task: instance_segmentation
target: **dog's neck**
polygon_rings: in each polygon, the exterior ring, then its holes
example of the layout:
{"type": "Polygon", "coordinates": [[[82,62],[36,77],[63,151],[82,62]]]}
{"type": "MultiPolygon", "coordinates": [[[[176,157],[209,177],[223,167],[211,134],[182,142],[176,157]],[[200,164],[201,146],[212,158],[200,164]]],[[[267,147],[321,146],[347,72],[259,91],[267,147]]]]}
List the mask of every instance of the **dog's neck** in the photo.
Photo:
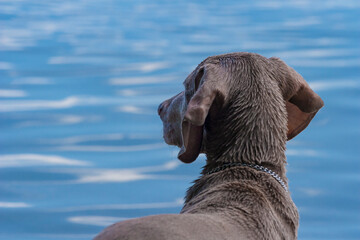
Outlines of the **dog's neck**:
{"type": "MultiPolygon", "coordinates": [[[[205,135],[204,142],[207,161],[204,171],[208,171],[222,164],[232,162],[240,162],[250,164],[257,164],[270,169],[277,173],[286,182],[285,170],[286,160],[285,151],[287,124],[287,119],[284,101],[280,93],[272,92],[259,93],[259,91],[265,91],[267,87],[259,86],[255,86],[252,83],[251,88],[257,88],[257,94],[251,94],[251,91],[240,91],[233,93],[233,101],[223,108],[221,112],[210,119],[205,125],[205,135]],[[237,99],[247,99],[242,101],[237,99]]],[[[268,85],[273,83],[266,82],[261,84],[268,85]]]]}

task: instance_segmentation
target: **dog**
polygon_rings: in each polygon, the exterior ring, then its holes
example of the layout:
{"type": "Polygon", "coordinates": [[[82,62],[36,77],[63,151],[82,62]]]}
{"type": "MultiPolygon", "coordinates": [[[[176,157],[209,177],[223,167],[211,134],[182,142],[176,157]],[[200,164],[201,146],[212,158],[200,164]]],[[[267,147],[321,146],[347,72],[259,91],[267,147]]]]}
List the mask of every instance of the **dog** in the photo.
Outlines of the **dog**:
{"type": "Polygon", "coordinates": [[[178,157],[183,163],[192,163],[201,152],[206,154],[207,159],[201,175],[188,190],[183,207],[180,214],[165,214],[133,219],[117,223],[102,231],[94,240],[113,240],[117,239],[142,240],[191,240],[288,239],[296,239],[300,216],[288,190],[288,181],[285,174],[286,158],[285,154],[286,142],[294,137],[306,128],[315,115],[324,104],[322,100],[309,86],[301,75],[278,58],[267,58],[254,53],[239,52],[209,57],[199,64],[184,82],[185,90],[160,104],[158,112],[163,123],[163,133],[165,142],[170,145],[177,145],[180,149],[178,157]]]}

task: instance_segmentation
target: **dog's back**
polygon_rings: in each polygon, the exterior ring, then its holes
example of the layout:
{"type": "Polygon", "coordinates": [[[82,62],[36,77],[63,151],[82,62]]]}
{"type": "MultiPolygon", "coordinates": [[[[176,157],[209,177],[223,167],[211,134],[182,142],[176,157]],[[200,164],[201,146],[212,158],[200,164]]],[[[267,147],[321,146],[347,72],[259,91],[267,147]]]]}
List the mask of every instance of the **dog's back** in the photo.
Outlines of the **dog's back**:
{"type": "MultiPolygon", "coordinates": [[[[195,240],[241,240],[250,239],[251,233],[247,236],[245,230],[231,224],[228,219],[222,217],[216,214],[166,214],[162,215],[156,215],[128,220],[111,225],[98,235],[94,240],[195,240]]],[[[260,238],[252,238],[256,240],[260,238]]]]}

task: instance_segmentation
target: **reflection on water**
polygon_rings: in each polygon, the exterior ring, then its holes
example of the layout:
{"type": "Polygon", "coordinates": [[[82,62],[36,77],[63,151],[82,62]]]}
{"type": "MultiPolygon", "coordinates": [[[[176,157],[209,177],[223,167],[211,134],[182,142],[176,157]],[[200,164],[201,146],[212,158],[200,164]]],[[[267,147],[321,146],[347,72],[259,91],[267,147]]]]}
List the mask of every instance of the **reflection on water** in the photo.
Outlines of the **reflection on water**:
{"type": "Polygon", "coordinates": [[[79,224],[91,225],[105,227],[110,225],[116,222],[126,220],[129,218],[114,217],[104,216],[75,216],[73,217],[69,217],[67,220],[72,223],[79,224]]]}
{"type": "Polygon", "coordinates": [[[62,165],[77,166],[88,165],[86,162],[77,160],[69,159],[59,156],[50,155],[30,154],[10,154],[8,155],[0,155],[0,168],[9,167],[20,167],[42,165],[62,165]]]}
{"type": "Polygon", "coordinates": [[[5,0],[0,3],[0,239],[89,239],[110,223],[144,215],[179,212],[186,189],[198,175],[204,162],[204,156],[189,166],[176,161],[177,148],[166,146],[162,139],[161,123],[156,114],[158,103],[182,90],[182,82],[197,64],[210,55],[239,51],[256,52],[268,57],[278,56],[299,71],[324,100],[325,105],[307,130],[288,144],[288,171],[291,193],[301,213],[299,239],[358,239],[360,235],[360,219],[359,170],[360,74],[359,17],[360,2],[356,0],[340,1],[327,0],[323,1],[298,0],[294,1],[237,1],[192,3],[181,1],[100,1],[15,1],[5,0]]]}
{"type": "Polygon", "coordinates": [[[32,207],[29,204],[21,202],[0,202],[0,208],[21,208],[32,207]]]}

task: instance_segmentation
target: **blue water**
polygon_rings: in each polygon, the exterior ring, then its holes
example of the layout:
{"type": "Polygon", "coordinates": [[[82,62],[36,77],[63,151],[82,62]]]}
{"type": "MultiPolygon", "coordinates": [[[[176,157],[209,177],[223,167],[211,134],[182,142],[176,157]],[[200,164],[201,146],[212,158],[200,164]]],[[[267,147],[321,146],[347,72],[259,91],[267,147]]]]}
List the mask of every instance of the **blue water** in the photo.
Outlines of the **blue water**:
{"type": "Polygon", "coordinates": [[[144,215],[179,212],[186,189],[198,175],[204,162],[204,156],[190,165],[181,164],[176,158],[178,149],[163,144],[161,124],[155,110],[161,101],[182,90],[182,82],[197,64],[210,55],[239,51],[256,52],[268,57],[278,56],[301,73],[325,102],[325,106],[304,132],[288,143],[288,174],[292,196],[301,213],[299,239],[360,239],[360,78],[360,2],[355,0],[339,1],[330,0],[318,1],[299,0],[295,1],[205,1],[189,2],[177,0],[171,1],[108,1],[25,1],[3,0],[0,4],[0,239],[28,240],[33,239],[89,239],[106,226],[114,222],[144,215]]]}

